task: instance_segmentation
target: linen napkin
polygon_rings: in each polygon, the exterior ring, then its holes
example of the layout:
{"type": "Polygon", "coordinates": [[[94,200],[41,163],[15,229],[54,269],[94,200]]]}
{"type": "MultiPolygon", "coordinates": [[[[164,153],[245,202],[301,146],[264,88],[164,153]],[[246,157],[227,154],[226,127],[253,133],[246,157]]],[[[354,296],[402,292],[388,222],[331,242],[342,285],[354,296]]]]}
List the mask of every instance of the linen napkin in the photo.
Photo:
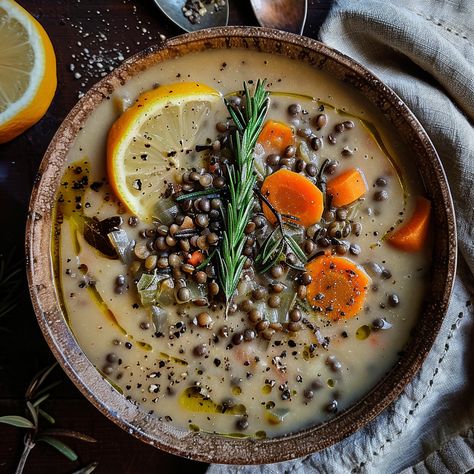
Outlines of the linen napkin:
{"type": "Polygon", "coordinates": [[[395,90],[415,114],[428,133],[439,153],[448,177],[456,209],[459,244],[459,264],[451,303],[441,331],[420,372],[393,404],[364,428],[336,445],[305,458],[277,464],[245,467],[212,465],[207,474],[242,473],[344,473],[463,474],[474,468],[474,321],[471,303],[474,293],[474,138],[472,122],[474,118],[474,0],[336,0],[320,32],[322,41],[359,61],[395,90]]]}

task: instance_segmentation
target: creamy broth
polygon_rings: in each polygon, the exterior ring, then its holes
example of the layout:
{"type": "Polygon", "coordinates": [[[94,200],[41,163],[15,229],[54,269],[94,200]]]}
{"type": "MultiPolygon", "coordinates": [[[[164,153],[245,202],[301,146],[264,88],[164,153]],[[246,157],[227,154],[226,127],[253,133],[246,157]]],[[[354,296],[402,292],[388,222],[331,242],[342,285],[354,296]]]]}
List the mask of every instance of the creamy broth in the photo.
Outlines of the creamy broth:
{"type": "MultiPolygon", "coordinates": [[[[355,90],[314,69],[279,56],[237,49],[196,53],[159,64],[131,79],[98,107],[88,119],[69,152],[58,198],[54,243],[57,285],[72,332],[89,359],[116,389],[145,410],[182,428],[238,436],[272,437],[326,421],[364,396],[395,364],[417,319],[429,275],[429,250],[407,254],[385,243],[384,236],[414,211],[414,196],[424,192],[409,152],[380,115],[355,90]],[[141,237],[151,224],[128,225],[130,213],[120,204],[107,183],[105,155],[108,130],[124,108],[142,92],[153,88],[156,82],[165,84],[190,80],[207,84],[226,96],[241,90],[243,81],[267,78],[272,101],[267,118],[310,129],[324,141],[320,150],[307,149],[317,168],[327,159],[339,162],[334,177],[350,167],[362,169],[369,189],[351,219],[352,232],[344,239],[356,247],[344,255],[365,269],[372,279],[363,310],[355,318],[332,320],[313,310],[304,315],[298,331],[276,331],[269,340],[261,337],[235,344],[232,336],[254,328],[246,314],[256,307],[272,321],[276,313],[264,303],[270,295],[261,300],[253,299],[251,291],[277,281],[269,275],[244,275],[235,299],[238,309],[225,319],[222,302],[208,309],[189,303],[168,305],[165,325],[157,330],[148,308],[141,305],[129,266],[103,255],[84,238],[84,218],[101,220],[119,215],[129,239],[144,243],[151,238],[141,237]],[[335,136],[334,145],[326,139],[336,125],[348,120],[355,126],[335,136]],[[209,327],[200,327],[195,318],[206,309],[213,320],[209,327]],[[329,123],[319,131],[314,125],[314,118],[324,112],[329,123]],[[288,106],[299,103],[304,111],[295,118],[288,114],[288,106]],[[116,277],[122,274],[126,291],[117,293],[116,277]],[[380,192],[387,192],[388,199],[377,200],[380,192]],[[198,344],[206,347],[202,354],[195,353],[198,344]]],[[[188,169],[203,167],[208,151],[190,153],[186,162],[164,175],[163,186],[188,169]]],[[[228,114],[224,106],[214,109],[199,134],[203,141],[217,139],[216,123],[226,121],[228,114]]],[[[257,171],[266,175],[269,167],[257,160],[257,171]]],[[[294,294],[295,288],[290,285],[281,295],[294,294]]],[[[291,282],[292,270],[281,281],[291,282]]]]}

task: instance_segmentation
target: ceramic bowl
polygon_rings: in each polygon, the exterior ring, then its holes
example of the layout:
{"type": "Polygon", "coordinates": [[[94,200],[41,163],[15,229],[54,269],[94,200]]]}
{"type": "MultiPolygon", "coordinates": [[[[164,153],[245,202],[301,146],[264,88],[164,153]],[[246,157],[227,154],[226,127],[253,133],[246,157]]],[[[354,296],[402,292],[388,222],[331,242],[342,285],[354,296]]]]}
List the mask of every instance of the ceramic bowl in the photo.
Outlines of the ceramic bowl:
{"type": "Polygon", "coordinates": [[[171,453],[206,462],[245,464],[272,463],[306,455],[336,443],[362,427],[375,417],[395,399],[418,371],[435,339],[447,309],[456,267],[456,236],[453,206],[444,171],[431,141],[413,114],[395,93],[370,72],[350,58],[314,40],[279,31],[247,27],[228,27],[201,31],[172,39],[135,55],[93,87],[77,104],[62,123],[45,154],[32,193],[26,235],[26,250],[30,292],[39,324],[48,344],[64,370],[79,389],[102,413],[122,428],[141,440],[171,453]],[[54,284],[51,255],[52,212],[66,156],[81,126],[97,105],[127,80],[156,63],[192,52],[217,48],[245,48],[287,56],[327,72],[338,80],[356,87],[365,98],[379,109],[410,147],[426,188],[427,195],[433,203],[434,250],[432,264],[432,283],[411,338],[401,358],[388,374],[361,400],[326,423],[283,436],[269,439],[238,439],[203,433],[191,433],[162,422],[134,406],[105,381],[83,353],[66,323],[54,284]]]}

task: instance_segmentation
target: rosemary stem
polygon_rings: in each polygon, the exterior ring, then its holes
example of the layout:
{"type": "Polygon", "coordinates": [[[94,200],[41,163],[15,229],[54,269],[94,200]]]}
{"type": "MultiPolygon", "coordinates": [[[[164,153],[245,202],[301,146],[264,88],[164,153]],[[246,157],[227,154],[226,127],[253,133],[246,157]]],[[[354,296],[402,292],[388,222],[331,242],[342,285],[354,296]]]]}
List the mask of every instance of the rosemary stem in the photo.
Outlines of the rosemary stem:
{"type": "Polygon", "coordinates": [[[16,469],[15,474],[22,474],[26,464],[26,462],[31,451],[35,446],[31,433],[29,433],[25,435],[24,442],[24,448],[18,464],[16,469]]]}

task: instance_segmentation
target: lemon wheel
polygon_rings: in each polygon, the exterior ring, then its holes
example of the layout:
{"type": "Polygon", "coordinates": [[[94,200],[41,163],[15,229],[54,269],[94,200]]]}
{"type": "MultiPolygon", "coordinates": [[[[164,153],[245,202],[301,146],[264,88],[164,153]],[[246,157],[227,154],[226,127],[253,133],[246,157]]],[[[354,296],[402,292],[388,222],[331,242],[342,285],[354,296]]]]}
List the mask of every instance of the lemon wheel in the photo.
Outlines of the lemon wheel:
{"type": "Polygon", "coordinates": [[[142,94],[133,105],[122,114],[109,130],[107,149],[108,176],[112,187],[119,198],[131,212],[143,220],[150,221],[154,216],[155,208],[166,181],[173,181],[173,175],[186,161],[195,148],[196,144],[203,144],[207,138],[205,123],[212,119],[216,104],[222,104],[221,94],[206,85],[195,83],[179,83],[159,87],[142,94]]]}
{"type": "Polygon", "coordinates": [[[44,115],[52,100],[56,89],[56,61],[54,51],[50,40],[43,28],[28,12],[12,0],[0,0],[0,144],[13,139],[35,123],[44,115]]]}

